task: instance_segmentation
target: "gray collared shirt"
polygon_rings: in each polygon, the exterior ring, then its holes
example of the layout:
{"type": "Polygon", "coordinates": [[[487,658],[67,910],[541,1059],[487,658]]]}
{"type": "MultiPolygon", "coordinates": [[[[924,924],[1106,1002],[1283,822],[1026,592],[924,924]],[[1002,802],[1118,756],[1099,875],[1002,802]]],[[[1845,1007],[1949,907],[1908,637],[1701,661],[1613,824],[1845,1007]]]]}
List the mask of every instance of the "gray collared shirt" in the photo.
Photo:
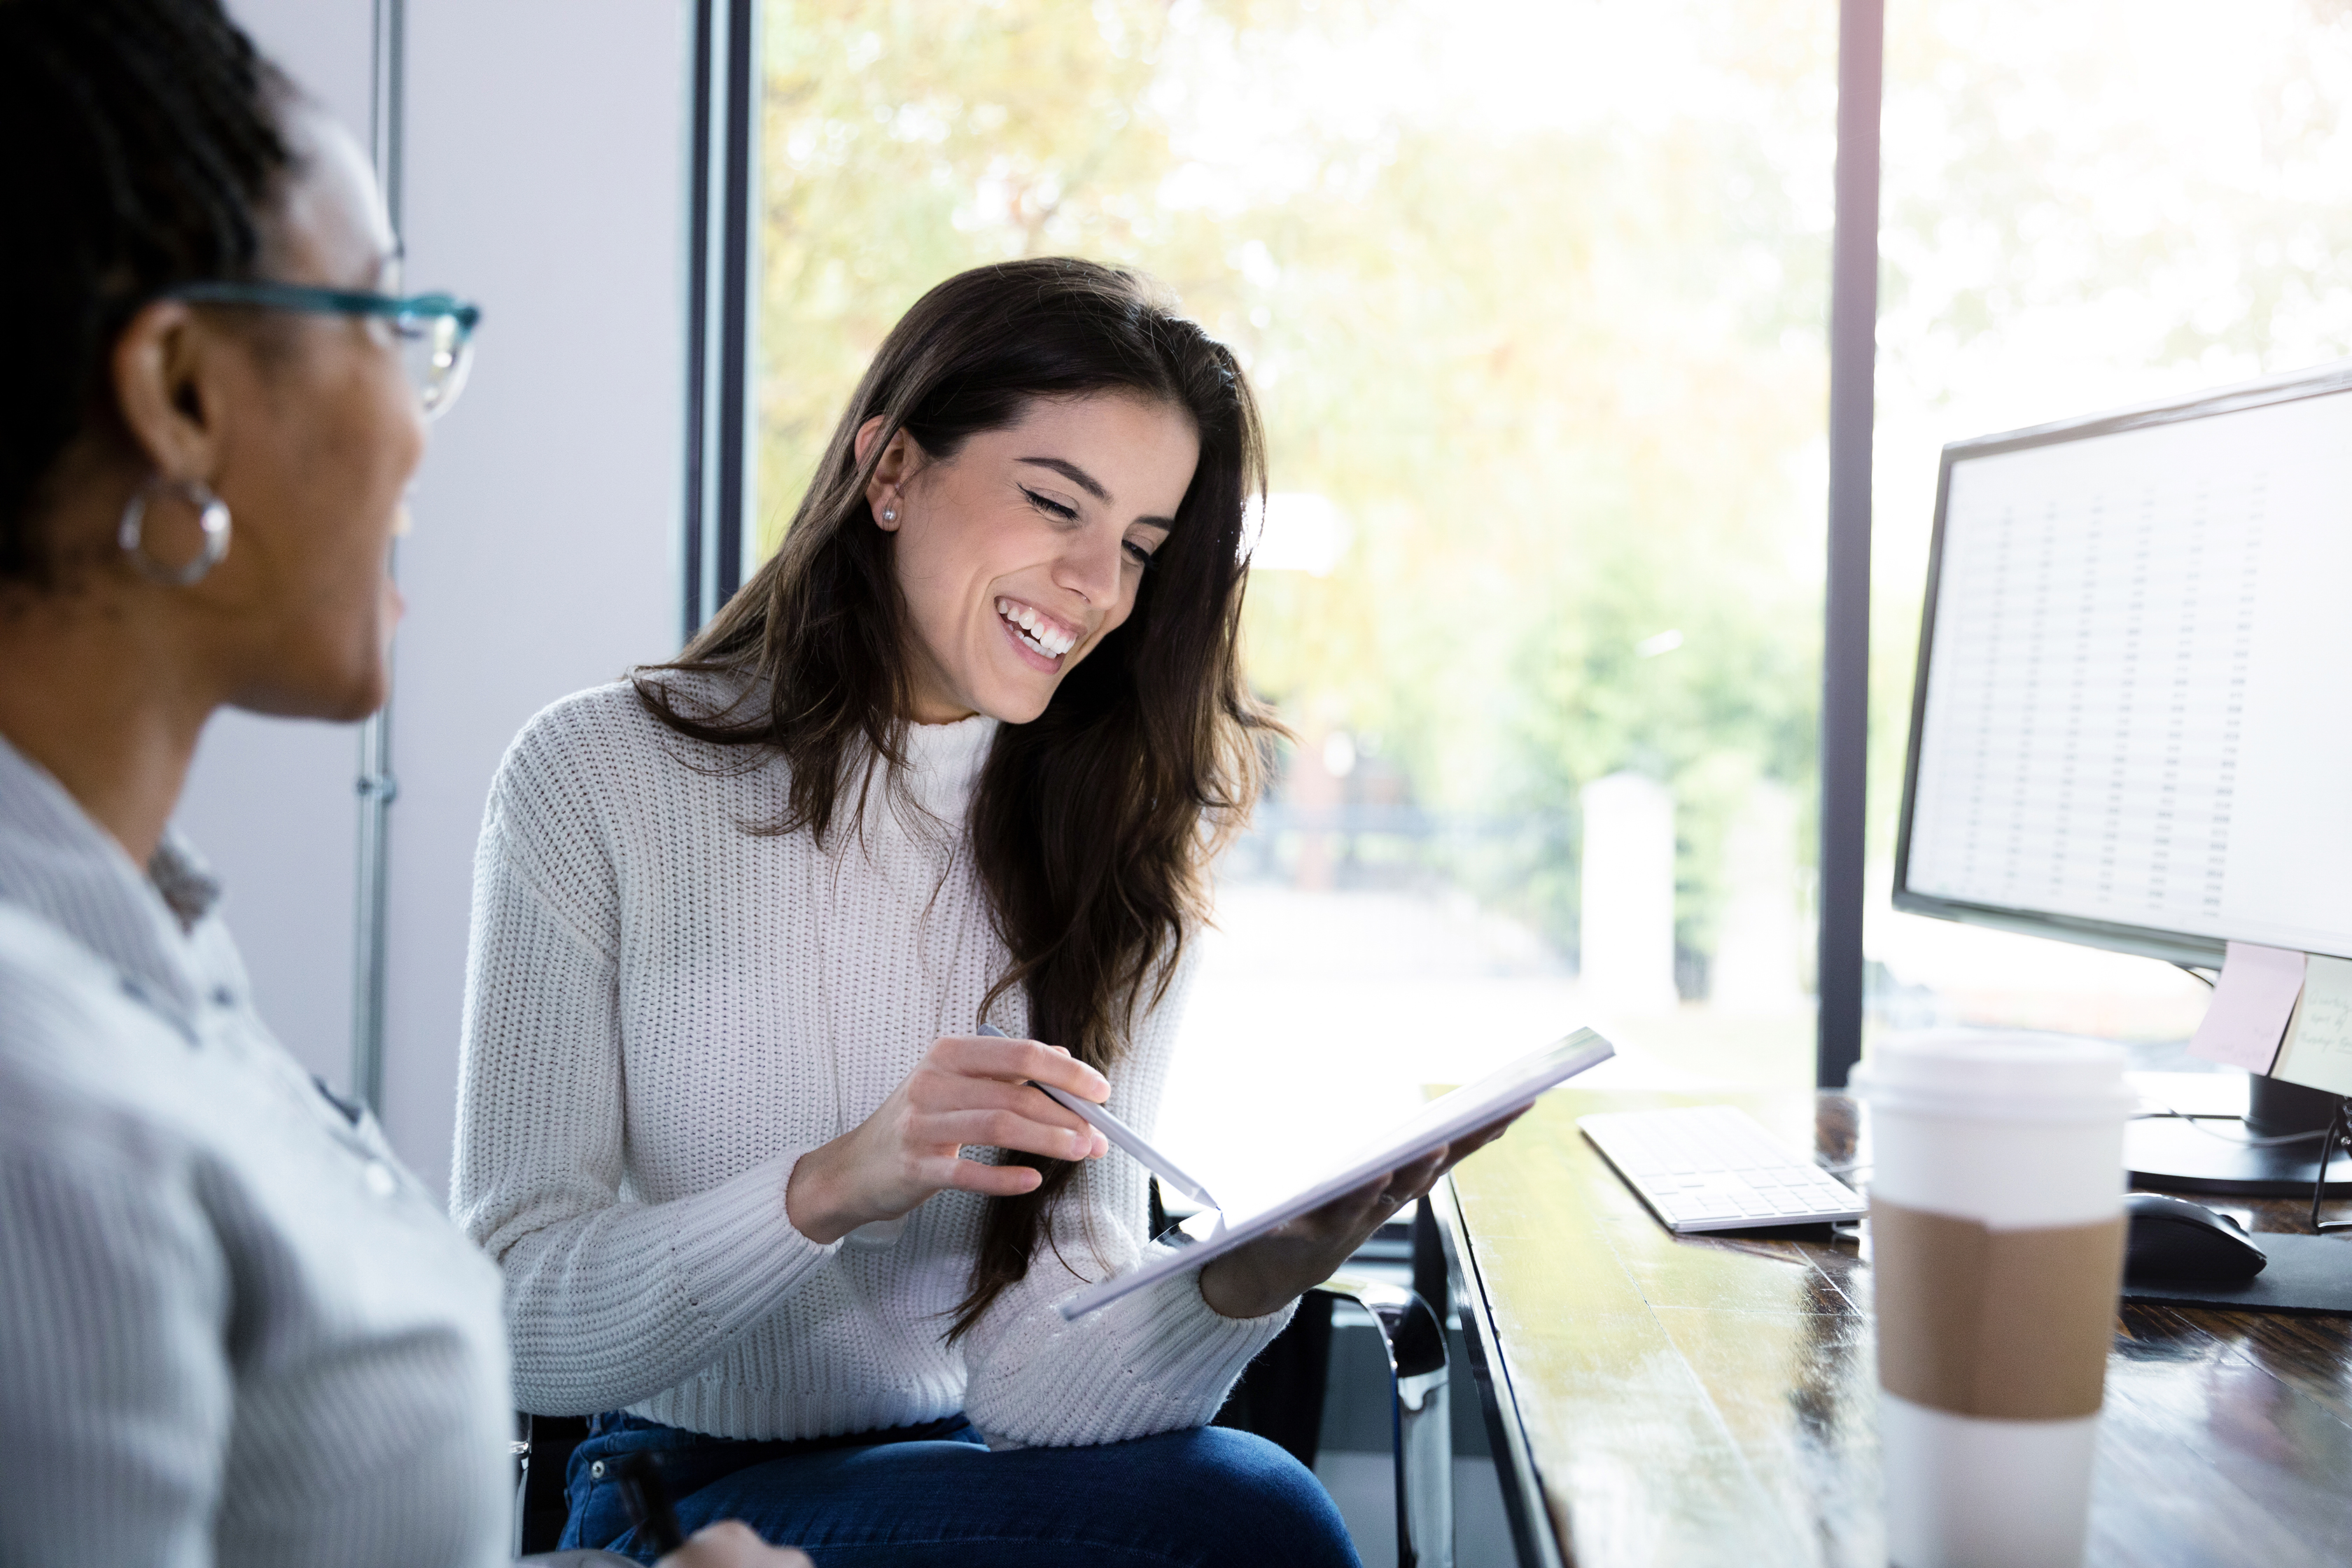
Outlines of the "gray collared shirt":
{"type": "Polygon", "coordinates": [[[0,1498],[0,1563],[211,1564],[413,1568],[504,1562],[509,1529],[511,1422],[498,1277],[391,1152],[371,1117],[348,1115],[278,1047],[253,1009],[243,968],[214,906],[217,889],[184,845],[169,837],[144,874],[45,772],[0,740],[0,1426],[11,1458],[0,1498]]]}

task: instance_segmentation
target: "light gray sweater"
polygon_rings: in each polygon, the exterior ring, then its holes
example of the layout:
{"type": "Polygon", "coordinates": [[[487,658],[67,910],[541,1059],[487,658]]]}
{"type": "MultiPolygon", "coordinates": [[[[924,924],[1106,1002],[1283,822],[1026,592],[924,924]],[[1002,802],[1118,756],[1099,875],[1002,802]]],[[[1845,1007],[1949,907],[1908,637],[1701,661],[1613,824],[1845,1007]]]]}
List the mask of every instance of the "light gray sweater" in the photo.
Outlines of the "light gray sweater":
{"type": "Polygon", "coordinates": [[[496,1275],[389,1152],[372,1118],[346,1116],[273,1040],[254,1012],[240,962],[213,907],[214,888],[184,847],[168,839],[145,877],[50,777],[0,741],[0,1420],[8,1472],[0,1485],[0,1564],[457,1568],[503,1561],[509,1526],[511,1419],[496,1275]]]}
{"type": "MultiPolygon", "coordinates": [[[[1085,1166],[1055,1223],[1059,1239],[955,1346],[943,1342],[982,1234],[983,1199],[942,1192],[899,1222],[819,1246],[790,1225],[782,1197],[796,1159],[870,1116],[941,1035],[974,1029],[984,994],[1009,964],[963,837],[964,812],[997,726],[988,719],[913,729],[908,805],[874,789],[859,833],[753,835],[782,805],[782,766],[689,742],[657,724],[625,684],[583,692],[539,714],[515,742],[494,785],[478,850],[453,1202],[462,1224],[504,1268],[519,1399],[542,1414],[628,1410],[698,1432],[743,1438],[803,1438],[929,1421],[961,1409],[992,1438],[1031,1446],[1101,1443],[1203,1424],[1288,1311],[1242,1322],[1214,1313],[1190,1272],[1072,1323],[1053,1310],[1057,1299],[1146,1255],[1148,1176],[1121,1152],[1085,1166]]],[[[1140,1020],[1111,1078],[1113,1112],[1147,1131],[1154,1124],[1185,978],[1180,973],[1167,1001],[1140,1020]]],[[[1019,1037],[1026,1012],[1016,991],[988,1019],[1019,1037]]]]}

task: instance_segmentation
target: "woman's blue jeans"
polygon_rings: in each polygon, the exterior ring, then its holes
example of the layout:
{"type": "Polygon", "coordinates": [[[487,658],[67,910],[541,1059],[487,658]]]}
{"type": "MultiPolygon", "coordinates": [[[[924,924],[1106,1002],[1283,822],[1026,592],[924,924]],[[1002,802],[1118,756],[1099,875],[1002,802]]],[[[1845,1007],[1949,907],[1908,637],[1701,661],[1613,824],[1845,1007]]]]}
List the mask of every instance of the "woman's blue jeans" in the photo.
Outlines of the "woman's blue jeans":
{"type": "Polygon", "coordinates": [[[769,1542],[802,1548],[822,1568],[1238,1568],[1261,1563],[1287,1568],[1361,1568],[1338,1512],[1318,1479],[1283,1449],[1254,1435],[1213,1426],[1094,1447],[990,1451],[972,1426],[955,1418],[917,1434],[831,1447],[742,1443],[695,1434],[625,1415],[601,1415],[572,1456],[567,1476],[571,1512],[563,1546],[601,1546],[651,1562],[634,1539],[615,1485],[595,1474],[597,1464],[636,1450],[656,1453],[687,1532],[730,1517],[745,1521],[769,1542]]]}

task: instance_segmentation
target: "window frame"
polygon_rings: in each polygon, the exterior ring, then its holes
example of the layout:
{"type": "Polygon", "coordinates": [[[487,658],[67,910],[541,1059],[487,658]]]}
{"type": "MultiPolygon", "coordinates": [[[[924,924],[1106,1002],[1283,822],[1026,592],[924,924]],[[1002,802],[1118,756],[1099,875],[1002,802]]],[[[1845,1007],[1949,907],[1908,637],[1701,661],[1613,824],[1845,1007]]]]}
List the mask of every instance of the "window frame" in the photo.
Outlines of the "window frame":
{"type": "Polygon", "coordinates": [[[756,447],[751,377],[757,261],[756,199],[761,33],[759,0],[694,0],[689,136],[685,463],[681,536],[681,640],[689,640],[741,585],[756,447]]]}

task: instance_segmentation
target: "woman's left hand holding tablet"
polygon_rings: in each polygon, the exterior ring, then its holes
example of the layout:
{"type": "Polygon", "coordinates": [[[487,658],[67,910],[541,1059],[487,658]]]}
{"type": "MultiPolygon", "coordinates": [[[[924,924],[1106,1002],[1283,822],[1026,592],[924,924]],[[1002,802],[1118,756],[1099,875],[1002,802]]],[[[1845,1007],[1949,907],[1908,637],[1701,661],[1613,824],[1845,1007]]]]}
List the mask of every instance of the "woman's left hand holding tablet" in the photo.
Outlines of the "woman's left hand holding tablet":
{"type": "Polygon", "coordinates": [[[1199,1284],[1204,1300],[1222,1316],[1240,1319],[1257,1318],[1276,1310],[1336,1273],[1375,1231],[1407,1203],[1423,1196],[1446,1172],[1468,1155],[1502,1135],[1523,1111],[1516,1112],[1433,1151],[1418,1162],[1370,1182],[1204,1266],[1199,1284]]]}
{"type": "Polygon", "coordinates": [[[785,1200],[788,1219],[802,1234],[823,1245],[866,1224],[897,1218],[940,1191],[952,1188],[1003,1197],[1033,1191],[1043,1180],[1040,1172],[1021,1164],[992,1165],[962,1157],[966,1146],[995,1147],[1064,1160],[1097,1158],[1108,1151],[1104,1137],[1029,1084],[1034,1079],[1098,1104],[1108,1097],[1108,1083],[1100,1074],[1060,1049],[1027,1040],[950,1035],[939,1039],[906,1079],[857,1127],[800,1158],[790,1177],[785,1200]]]}

